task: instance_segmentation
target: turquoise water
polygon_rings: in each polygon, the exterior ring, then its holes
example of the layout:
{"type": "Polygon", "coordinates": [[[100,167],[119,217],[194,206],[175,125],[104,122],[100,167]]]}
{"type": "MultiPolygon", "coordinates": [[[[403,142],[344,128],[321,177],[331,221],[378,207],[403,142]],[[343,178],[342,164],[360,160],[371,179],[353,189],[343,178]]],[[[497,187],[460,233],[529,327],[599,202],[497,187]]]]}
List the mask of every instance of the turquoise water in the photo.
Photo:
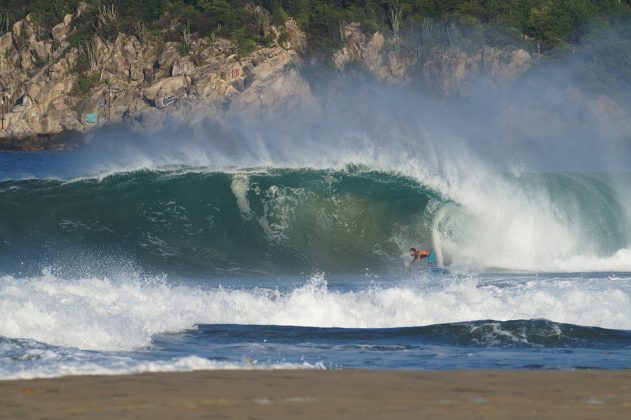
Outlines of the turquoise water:
{"type": "Polygon", "coordinates": [[[373,368],[406,369],[513,368],[540,369],[575,368],[628,368],[631,342],[631,226],[628,175],[596,173],[487,173],[455,182],[446,175],[389,169],[381,165],[320,165],[310,168],[272,166],[238,167],[167,165],[89,172],[68,154],[14,154],[0,154],[0,379],[75,374],[230,368],[373,368]],[[429,274],[424,266],[409,268],[409,246],[434,248],[449,274],[429,274]]]}

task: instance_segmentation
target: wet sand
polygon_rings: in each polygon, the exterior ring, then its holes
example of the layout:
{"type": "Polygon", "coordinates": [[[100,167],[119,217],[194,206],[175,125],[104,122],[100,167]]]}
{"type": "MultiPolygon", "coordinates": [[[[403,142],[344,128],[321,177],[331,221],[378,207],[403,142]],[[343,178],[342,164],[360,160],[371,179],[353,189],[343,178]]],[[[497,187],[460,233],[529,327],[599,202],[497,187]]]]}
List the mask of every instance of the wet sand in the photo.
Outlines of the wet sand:
{"type": "Polygon", "coordinates": [[[508,418],[631,419],[631,371],[446,371],[433,372],[344,370],[340,371],[204,371],[188,373],[156,373],[122,376],[86,376],[14,381],[0,381],[0,418],[22,419],[113,418],[164,419],[209,418],[452,418],[503,419],[508,418]]]}

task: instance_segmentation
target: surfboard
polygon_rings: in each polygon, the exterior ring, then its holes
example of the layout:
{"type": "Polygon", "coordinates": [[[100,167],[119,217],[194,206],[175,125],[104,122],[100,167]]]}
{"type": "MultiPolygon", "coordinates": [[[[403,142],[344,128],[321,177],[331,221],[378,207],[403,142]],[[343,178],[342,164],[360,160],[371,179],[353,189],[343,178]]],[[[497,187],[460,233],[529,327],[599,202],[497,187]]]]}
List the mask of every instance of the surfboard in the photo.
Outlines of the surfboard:
{"type": "Polygon", "coordinates": [[[449,272],[446,268],[440,267],[431,267],[431,266],[427,268],[427,269],[430,274],[448,274],[449,272]]]}

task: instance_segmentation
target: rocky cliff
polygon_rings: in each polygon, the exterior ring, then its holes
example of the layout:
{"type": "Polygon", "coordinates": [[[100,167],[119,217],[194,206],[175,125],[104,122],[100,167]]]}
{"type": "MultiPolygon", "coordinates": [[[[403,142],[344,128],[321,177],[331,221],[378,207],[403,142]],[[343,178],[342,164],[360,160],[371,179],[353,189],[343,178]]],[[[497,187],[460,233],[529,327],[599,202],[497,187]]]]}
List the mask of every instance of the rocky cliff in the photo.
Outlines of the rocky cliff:
{"type": "Polygon", "coordinates": [[[180,43],[141,42],[136,36],[119,33],[113,42],[106,42],[97,36],[79,47],[72,47],[68,41],[73,21],[81,16],[81,7],[72,15],[68,15],[52,29],[49,39],[39,39],[36,26],[30,17],[16,23],[11,30],[0,37],[0,78],[2,82],[2,125],[0,132],[5,148],[34,149],[51,147],[50,135],[70,132],[85,133],[109,123],[126,123],[139,128],[155,127],[168,117],[184,119],[191,110],[212,115],[239,110],[255,110],[260,118],[265,118],[265,109],[284,106],[295,112],[312,112],[314,107],[309,86],[296,69],[302,62],[297,50],[303,47],[304,36],[291,19],[284,30],[287,40],[259,50],[247,55],[240,55],[232,42],[223,39],[191,38],[185,52],[180,43]],[[85,72],[77,71],[81,60],[87,61],[85,72]]]}
{"type": "MultiPolygon", "coordinates": [[[[228,40],[190,37],[185,45],[180,42],[157,42],[122,33],[108,42],[97,36],[79,46],[72,46],[73,23],[85,10],[80,6],[74,14],[68,15],[47,34],[39,35],[37,26],[29,17],[14,24],[11,31],[0,36],[0,54],[1,106],[0,149],[37,149],[69,146],[59,139],[69,138],[68,133],[86,133],[108,124],[125,124],[138,129],[158,129],[167,118],[192,119],[244,113],[259,119],[266,119],[272,115],[317,117],[319,110],[308,83],[301,74],[301,53],[306,47],[306,37],[290,18],[283,28],[272,28],[275,40],[271,46],[246,54],[239,54],[237,46],[228,40]]],[[[342,72],[352,63],[357,63],[385,83],[403,84],[420,75],[435,93],[444,96],[468,96],[482,79],[499,89],[510,85],[532,66],[533,59],[524,49],[482,47],[473,51],[455,47],[431,48],[423,51],[403,48],[396,36],[387,39],[379,32],[369,35],[363,34],[359,24],[350,23],[342,31],[344,46],[331,57],[335,67],[342,72]]],[[[607,119],[619,109],[610,98],[599,97],[594,105],[607,119]]]]}
{"type": "Polygon", "coordinates": [[[483,46],[474,51],[466,51],[458,47],[442,47],[426,48],[424,52],[405,44],[396,37],[387,40],[379,31],[370,36],[364,35],[358,23],[352,23],[345,26],[343,31],[345,46],[333,55],[334,66],[343,71],[349,63],[360,63],[376,77],[385,81],[397,83],[407,83],[414,73],[430,83],[442,94],[466,96],[480,80],[482,76],[486,76],[498,87],[506,86],[513,82],[531,67],[533,60],[527,51],[509,47],[501,49],[483,46]]]}

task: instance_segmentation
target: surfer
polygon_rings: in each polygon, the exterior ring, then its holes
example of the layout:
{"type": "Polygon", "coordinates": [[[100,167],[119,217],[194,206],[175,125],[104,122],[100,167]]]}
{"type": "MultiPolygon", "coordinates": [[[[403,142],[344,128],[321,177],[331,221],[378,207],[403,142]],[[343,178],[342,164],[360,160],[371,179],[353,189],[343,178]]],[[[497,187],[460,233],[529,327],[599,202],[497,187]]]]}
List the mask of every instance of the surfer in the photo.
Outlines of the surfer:
{"type": "Polygon", "coordinates": [[[418,250],[415,248],[410,248],[409,251],[410,255],[413,259],[410,264],[410,269],[414,263],[418,263],[422,260],[427,258],[428,266],[431,267],[436,267],[436,254],[432,250],[424,249],[418,250]]]}

